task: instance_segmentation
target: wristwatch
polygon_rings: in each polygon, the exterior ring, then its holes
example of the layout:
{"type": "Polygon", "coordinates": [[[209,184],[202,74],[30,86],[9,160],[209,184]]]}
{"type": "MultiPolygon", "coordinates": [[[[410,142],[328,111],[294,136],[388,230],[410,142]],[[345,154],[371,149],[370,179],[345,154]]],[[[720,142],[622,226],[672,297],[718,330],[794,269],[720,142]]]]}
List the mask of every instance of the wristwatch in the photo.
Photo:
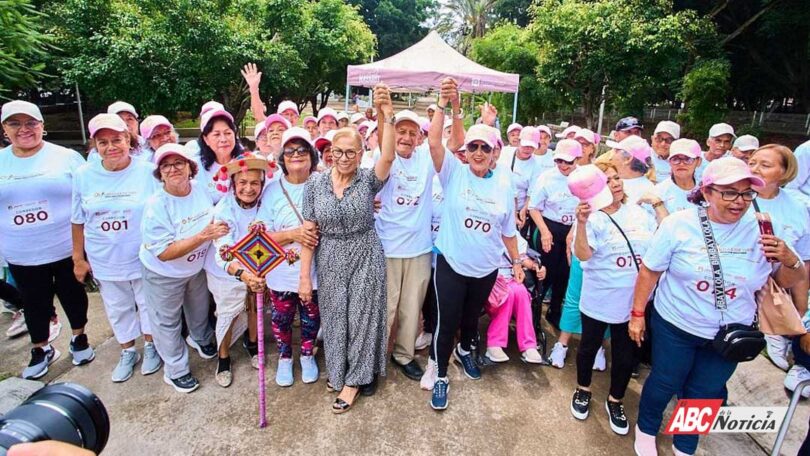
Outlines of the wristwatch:
{"type": "Polygon", "coordinates": [[[395,125],[395,117],[393,116],[389,117],[391,118],[386,118],[384,122],[390,125],[395,125]]]}
{"type": "Polygon", "coordinates": [[[240,268],[241,269],[238,269],[234,275],[234,276],[237,280],[241,282],[242,280],[242,278],[241,277],[244,272],[244,270],[240,268]]]}
{"type": "Polygon", "coordinates": [[[511,263],[513,266],[522,264],[522,260],[519,258],[515,259],[511,259],[511,263]]]}
{"type": "Polygon", "coordinates": [[[664,203],[664,202],[659,200],[651,205],[652,208],[654,209],[658,207],[663,205],[664,203]]]}

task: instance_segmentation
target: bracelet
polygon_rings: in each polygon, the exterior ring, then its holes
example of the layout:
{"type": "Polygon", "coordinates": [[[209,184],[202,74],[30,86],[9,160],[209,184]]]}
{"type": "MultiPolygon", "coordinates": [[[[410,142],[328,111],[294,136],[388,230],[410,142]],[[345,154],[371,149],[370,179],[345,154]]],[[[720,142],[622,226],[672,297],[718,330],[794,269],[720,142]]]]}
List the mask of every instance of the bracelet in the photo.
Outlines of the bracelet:
{"type": "Polygon", "coordinates": [[[447,105],[443,106],[437,104],[437,106],[440,110],[445,111],[447,107],[447,105]]]}
{"type": "Polygon", "coordinates": [[[664,203],[663,201],[659,201],[657,202],[652,204],[651,207],[654,209],[659,207],[663,205],[664,203]]]}
{"type": "Polygon", "coordinates": [[[511,262],[512,266],[520,265],[522,264],[522,260],[519,258],[515,259],[511,259],[511,262]]]}
{"type": "Polygon", "coordinates": [[[643,311],[640,312],[633,309],[632,308],[630,315],[631,313],[631,317],[642,318],[646,315],[645,314],[643,311]]]}

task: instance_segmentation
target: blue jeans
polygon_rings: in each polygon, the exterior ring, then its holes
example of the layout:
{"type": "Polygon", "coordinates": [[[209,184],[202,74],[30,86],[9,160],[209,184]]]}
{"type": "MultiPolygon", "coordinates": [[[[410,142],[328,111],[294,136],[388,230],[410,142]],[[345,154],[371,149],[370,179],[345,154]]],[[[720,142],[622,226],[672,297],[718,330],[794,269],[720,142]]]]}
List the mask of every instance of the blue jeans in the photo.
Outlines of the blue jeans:
{"type": "MultiPolygon", "coordinates": [[[[723,399],[725,392],[725,385],[735,370],[737,363],[725,359],[712,348],[710,340],[697,337],[682,330],[663,319],[658,313],[654,312],[651,320],[652,348],[652,370],[643,387],[639,406],[638,423],[639,429],[650,436],[658,434],[663,418],[663,412],[673,395],[677,395],[681,399],[723,399]]],[[[694,454],[698,444],[698,435],[675,435],[673,439],[674,445],[678,450],[687,454],[694,454]]]]}
{"type": "Polygon", "coordinates": [[[806,369],[810,369],[810,355],[802,350],[800,343],[801,337],[797,336],[792,338],[792,348],[794,359],[795,364],[805,367],[806,369]]]}

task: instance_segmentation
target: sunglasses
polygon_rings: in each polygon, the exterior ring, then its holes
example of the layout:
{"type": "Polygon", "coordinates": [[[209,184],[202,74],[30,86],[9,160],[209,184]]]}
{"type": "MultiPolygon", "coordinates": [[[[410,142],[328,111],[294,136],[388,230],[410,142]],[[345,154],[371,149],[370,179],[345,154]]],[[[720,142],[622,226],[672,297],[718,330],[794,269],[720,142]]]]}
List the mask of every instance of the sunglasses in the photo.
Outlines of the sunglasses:
{"type": "Polygon", "coordinates": [[[309,154],[309,149],[305,147],[298,147],[296,148],[285,148],[283,151],[284,156],[289,157],[291,157],[295,155],[305,156],[309,154]]]}
{"type": "Polygon", "coordinates": [[[492,148],[488,145],[479,143],[471,143],[473,144],[468,144],[466,147],[466,151],[470,153],[474,153],[478,151],[480,149],[483,153],[488,154],[492,152],[492,148]]]}
{"type": "Polygon", "coordinates": [[[696,158],[687,157],[681,156],[673,156],[675,157],[670,157],[668,161],[672,164],[677,165],[685,164],[688,165],[695,163],[696,159],[696,158]]]}
{"type": "Polygon", "coordinates": [[[553,160],[555,164],[560,165],[564,164],[568,165],[572,165],[574,162],[574,160],[570,161],[567,161],[563,159],[559,158],[556,158],[553,160]]]}

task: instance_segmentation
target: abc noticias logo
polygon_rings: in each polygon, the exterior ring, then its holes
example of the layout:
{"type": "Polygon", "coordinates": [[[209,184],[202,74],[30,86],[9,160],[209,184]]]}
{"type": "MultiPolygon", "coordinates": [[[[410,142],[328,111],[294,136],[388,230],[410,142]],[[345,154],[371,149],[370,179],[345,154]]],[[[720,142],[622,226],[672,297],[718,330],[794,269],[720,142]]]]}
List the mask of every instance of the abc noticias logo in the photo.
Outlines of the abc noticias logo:
{"type": "Polygon", "coordinates": [[[787,407],[723,407],[721,399],[686,399],[679,400],[664,432],[666,434],[686,434],[705,435],[711,433],[774,433],[778,431],[786,415],[787,407]]]}

